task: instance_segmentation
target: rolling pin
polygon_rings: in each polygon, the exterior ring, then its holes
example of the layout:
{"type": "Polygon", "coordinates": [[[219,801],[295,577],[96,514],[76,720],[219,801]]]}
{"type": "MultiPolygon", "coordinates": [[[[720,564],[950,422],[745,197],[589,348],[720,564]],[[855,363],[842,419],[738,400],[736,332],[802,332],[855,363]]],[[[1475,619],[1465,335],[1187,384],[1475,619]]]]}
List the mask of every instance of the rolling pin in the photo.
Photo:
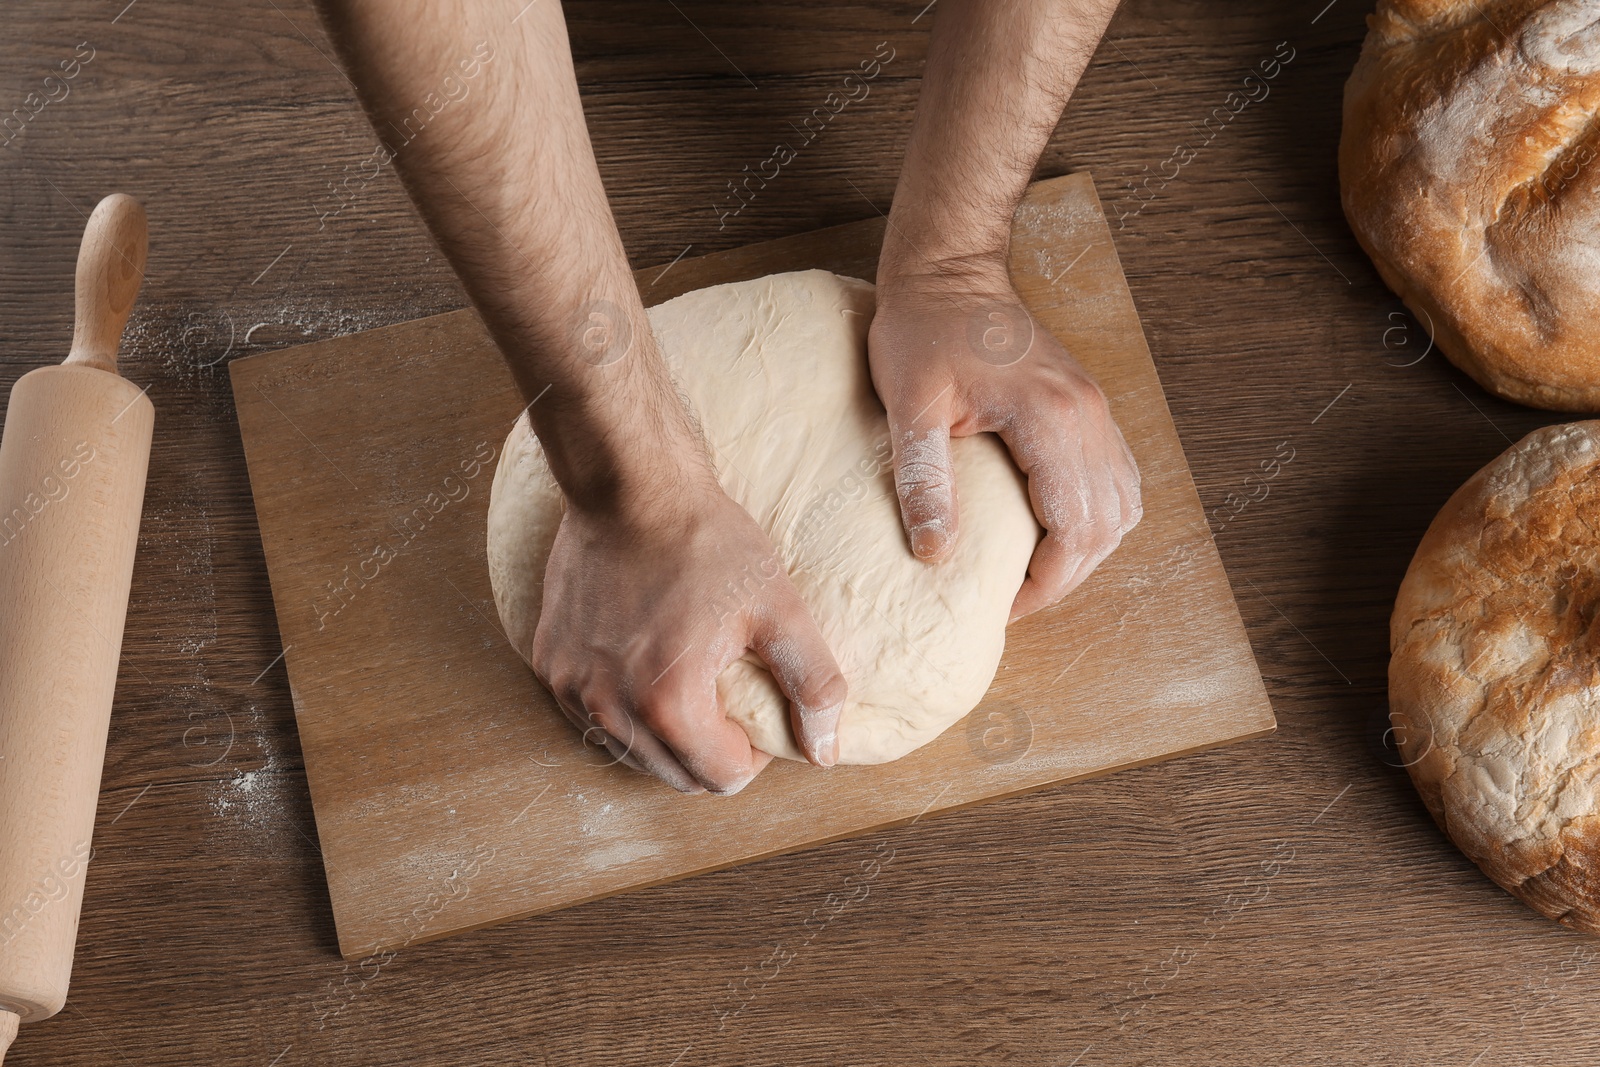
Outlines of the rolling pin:
{"type": "Polygon", "coordinates": [[[75,333],[64,364],[35,369],[18,379],[11,393],[0,443],[0,1061],[20,1025],[54,1016],[65,1004],[89,856],[152,439],[154,409],[146,394],[117,373],[117,346],[142,281],[146,254],[146,214],[135,199],[116,193],[100,202],[87,224],[75,272],[75,333]]]}

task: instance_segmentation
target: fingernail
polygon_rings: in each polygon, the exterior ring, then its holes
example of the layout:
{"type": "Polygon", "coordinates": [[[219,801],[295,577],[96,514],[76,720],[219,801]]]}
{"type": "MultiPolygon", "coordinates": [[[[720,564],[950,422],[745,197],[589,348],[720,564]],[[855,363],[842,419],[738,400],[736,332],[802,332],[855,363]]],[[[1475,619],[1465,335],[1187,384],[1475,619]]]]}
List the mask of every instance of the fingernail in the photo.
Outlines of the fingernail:
{"type": "Polygon", "coordinates": [[[910,538],[913,551],[918,558],[927,559],[936,555],[943,547],[945,539],[944,523],[936,521],[914,527],[910,532],[910,538]]]}
{"type": "Polygon", "coordinates": [[[818,766],[826,768],[834,765],[838,758],[837,724],[843,705],[837,704],[817,709],[800,708],[802,741],[807,736],[814,736],[808,758],[818,766]],[[823,724],[822,732],[814,732],[811,725],[814,721],[823,724]]]}
{"type": "Polygon", "coordinates": [[[755,779],[756,775],[752,775],[723,790],[707,790],[713,795],[720,797],[730,797],[739,793],[755,779]]]}

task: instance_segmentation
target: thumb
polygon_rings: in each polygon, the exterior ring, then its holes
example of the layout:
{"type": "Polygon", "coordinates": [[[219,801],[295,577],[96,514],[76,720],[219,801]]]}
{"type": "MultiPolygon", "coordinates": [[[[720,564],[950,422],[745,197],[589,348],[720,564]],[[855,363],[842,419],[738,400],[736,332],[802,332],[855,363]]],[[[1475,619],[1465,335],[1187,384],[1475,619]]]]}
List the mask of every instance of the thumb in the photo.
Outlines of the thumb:
{"type": "Polygon", "coordinates": [[[838,725],[848,687],[832,653],[804,602],[791,587],[788,597],[777,598],[776,607],[751,635],[751,647],[763,659],[790,704],[792,726],[799,746],[809,760],[820,767],[831,767],[839,760],[838,725]]]}
{"type": "Polygon", "coordinates": [[[931,563],[945,558],[953,548],[957,533],[957,506],[951,454],[949,427],[941,420],[918,427],[904,426],[892,420],[894,478],[904,524],[912,551],[918,558],[931,563]]]}

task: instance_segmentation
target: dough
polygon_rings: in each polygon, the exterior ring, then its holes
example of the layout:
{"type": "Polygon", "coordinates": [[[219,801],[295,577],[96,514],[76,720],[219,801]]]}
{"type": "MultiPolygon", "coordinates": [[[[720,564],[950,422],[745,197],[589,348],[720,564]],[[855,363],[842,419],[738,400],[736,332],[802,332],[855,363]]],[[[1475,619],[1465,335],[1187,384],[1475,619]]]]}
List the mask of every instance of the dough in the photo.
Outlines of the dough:
{"type": "MultiPolygon", "coordinates": [[[[838,661],[850,688],[839,731],[840,763],[867,764],[891,761],[936,738],[981,701],[1000,662],[1009,610],[1042,532],[1034,519],[1023,478],[996,437],[984,434],[952,442],[962,529],[952,557],[933,567],[916,560],[906,544],[893,482],[887,419],[870,381],[865,340],[874,306],[873,285],[813,269],[702,289],[649,309],[651,325],[670,368],[703,428],[725,490],[767,531],[838,661]]],[[[488,560],[499,615],[519,654],[528,659],[539,615],[544,567],[564,505],[525,415],[506,440],[494,479],[488,521],[488,560]]],[[[723,708],[760,750],[791,759],[804,759],[792,736],[787,703],[757,656],[749,652],[718,679],[723,708]]]]}
{"type": "Polygon", "coordinates": [[[1600,933],[1600,664],[1600,422],[1582,422],[1539,429],[1497,458],[1456,492],[1431,524],[1401,585],[1391,624],[1390,704],[1396,739],[1419,792],[1439,825],[1493,880],[1543,914],[1590,933],[1600,933]]]}
{"type": "Polygon", "coordinates": [[[1600,334],[1591,327],[1600,317],[1600,125],[1592,120],[1600,106],[1600,2],[1591,0],[1379,0],[1360,59],[1346,87],[1339,164],[1344,205],[1351,227],[1388,285],[1400,296],[1448,357],[1486,388],[1512,401],[1573,412],[1600,410],[1600,334]]]}

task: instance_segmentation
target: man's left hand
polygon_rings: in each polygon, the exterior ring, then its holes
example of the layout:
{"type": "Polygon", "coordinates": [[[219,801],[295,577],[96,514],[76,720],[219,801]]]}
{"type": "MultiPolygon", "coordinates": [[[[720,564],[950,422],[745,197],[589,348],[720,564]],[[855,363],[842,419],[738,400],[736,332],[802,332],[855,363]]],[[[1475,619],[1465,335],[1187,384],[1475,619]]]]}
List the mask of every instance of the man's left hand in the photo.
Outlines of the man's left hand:
{"type": "Polygon", "coordinates": [[[992,431],[1002,439],[1027,480],[1032,509],[1047,535],[1036,549],[1012,610],[1013,620],[1053,604],[1085,580],[1142,517],[1140,477],[1132,455],[1110,413],[1105,396],[1091,376],[1025,308],[1009,282],[991,278],[977,282],[942,275],[886,281],[880,277],[877,309],[869,334],[869,360],[874,383],[888,413],[893,444],[894,473],[908,540],[917,557],[935,563],[949,555],[958,535],[958,502],[951,461],[950,438],[992,431]]]}

